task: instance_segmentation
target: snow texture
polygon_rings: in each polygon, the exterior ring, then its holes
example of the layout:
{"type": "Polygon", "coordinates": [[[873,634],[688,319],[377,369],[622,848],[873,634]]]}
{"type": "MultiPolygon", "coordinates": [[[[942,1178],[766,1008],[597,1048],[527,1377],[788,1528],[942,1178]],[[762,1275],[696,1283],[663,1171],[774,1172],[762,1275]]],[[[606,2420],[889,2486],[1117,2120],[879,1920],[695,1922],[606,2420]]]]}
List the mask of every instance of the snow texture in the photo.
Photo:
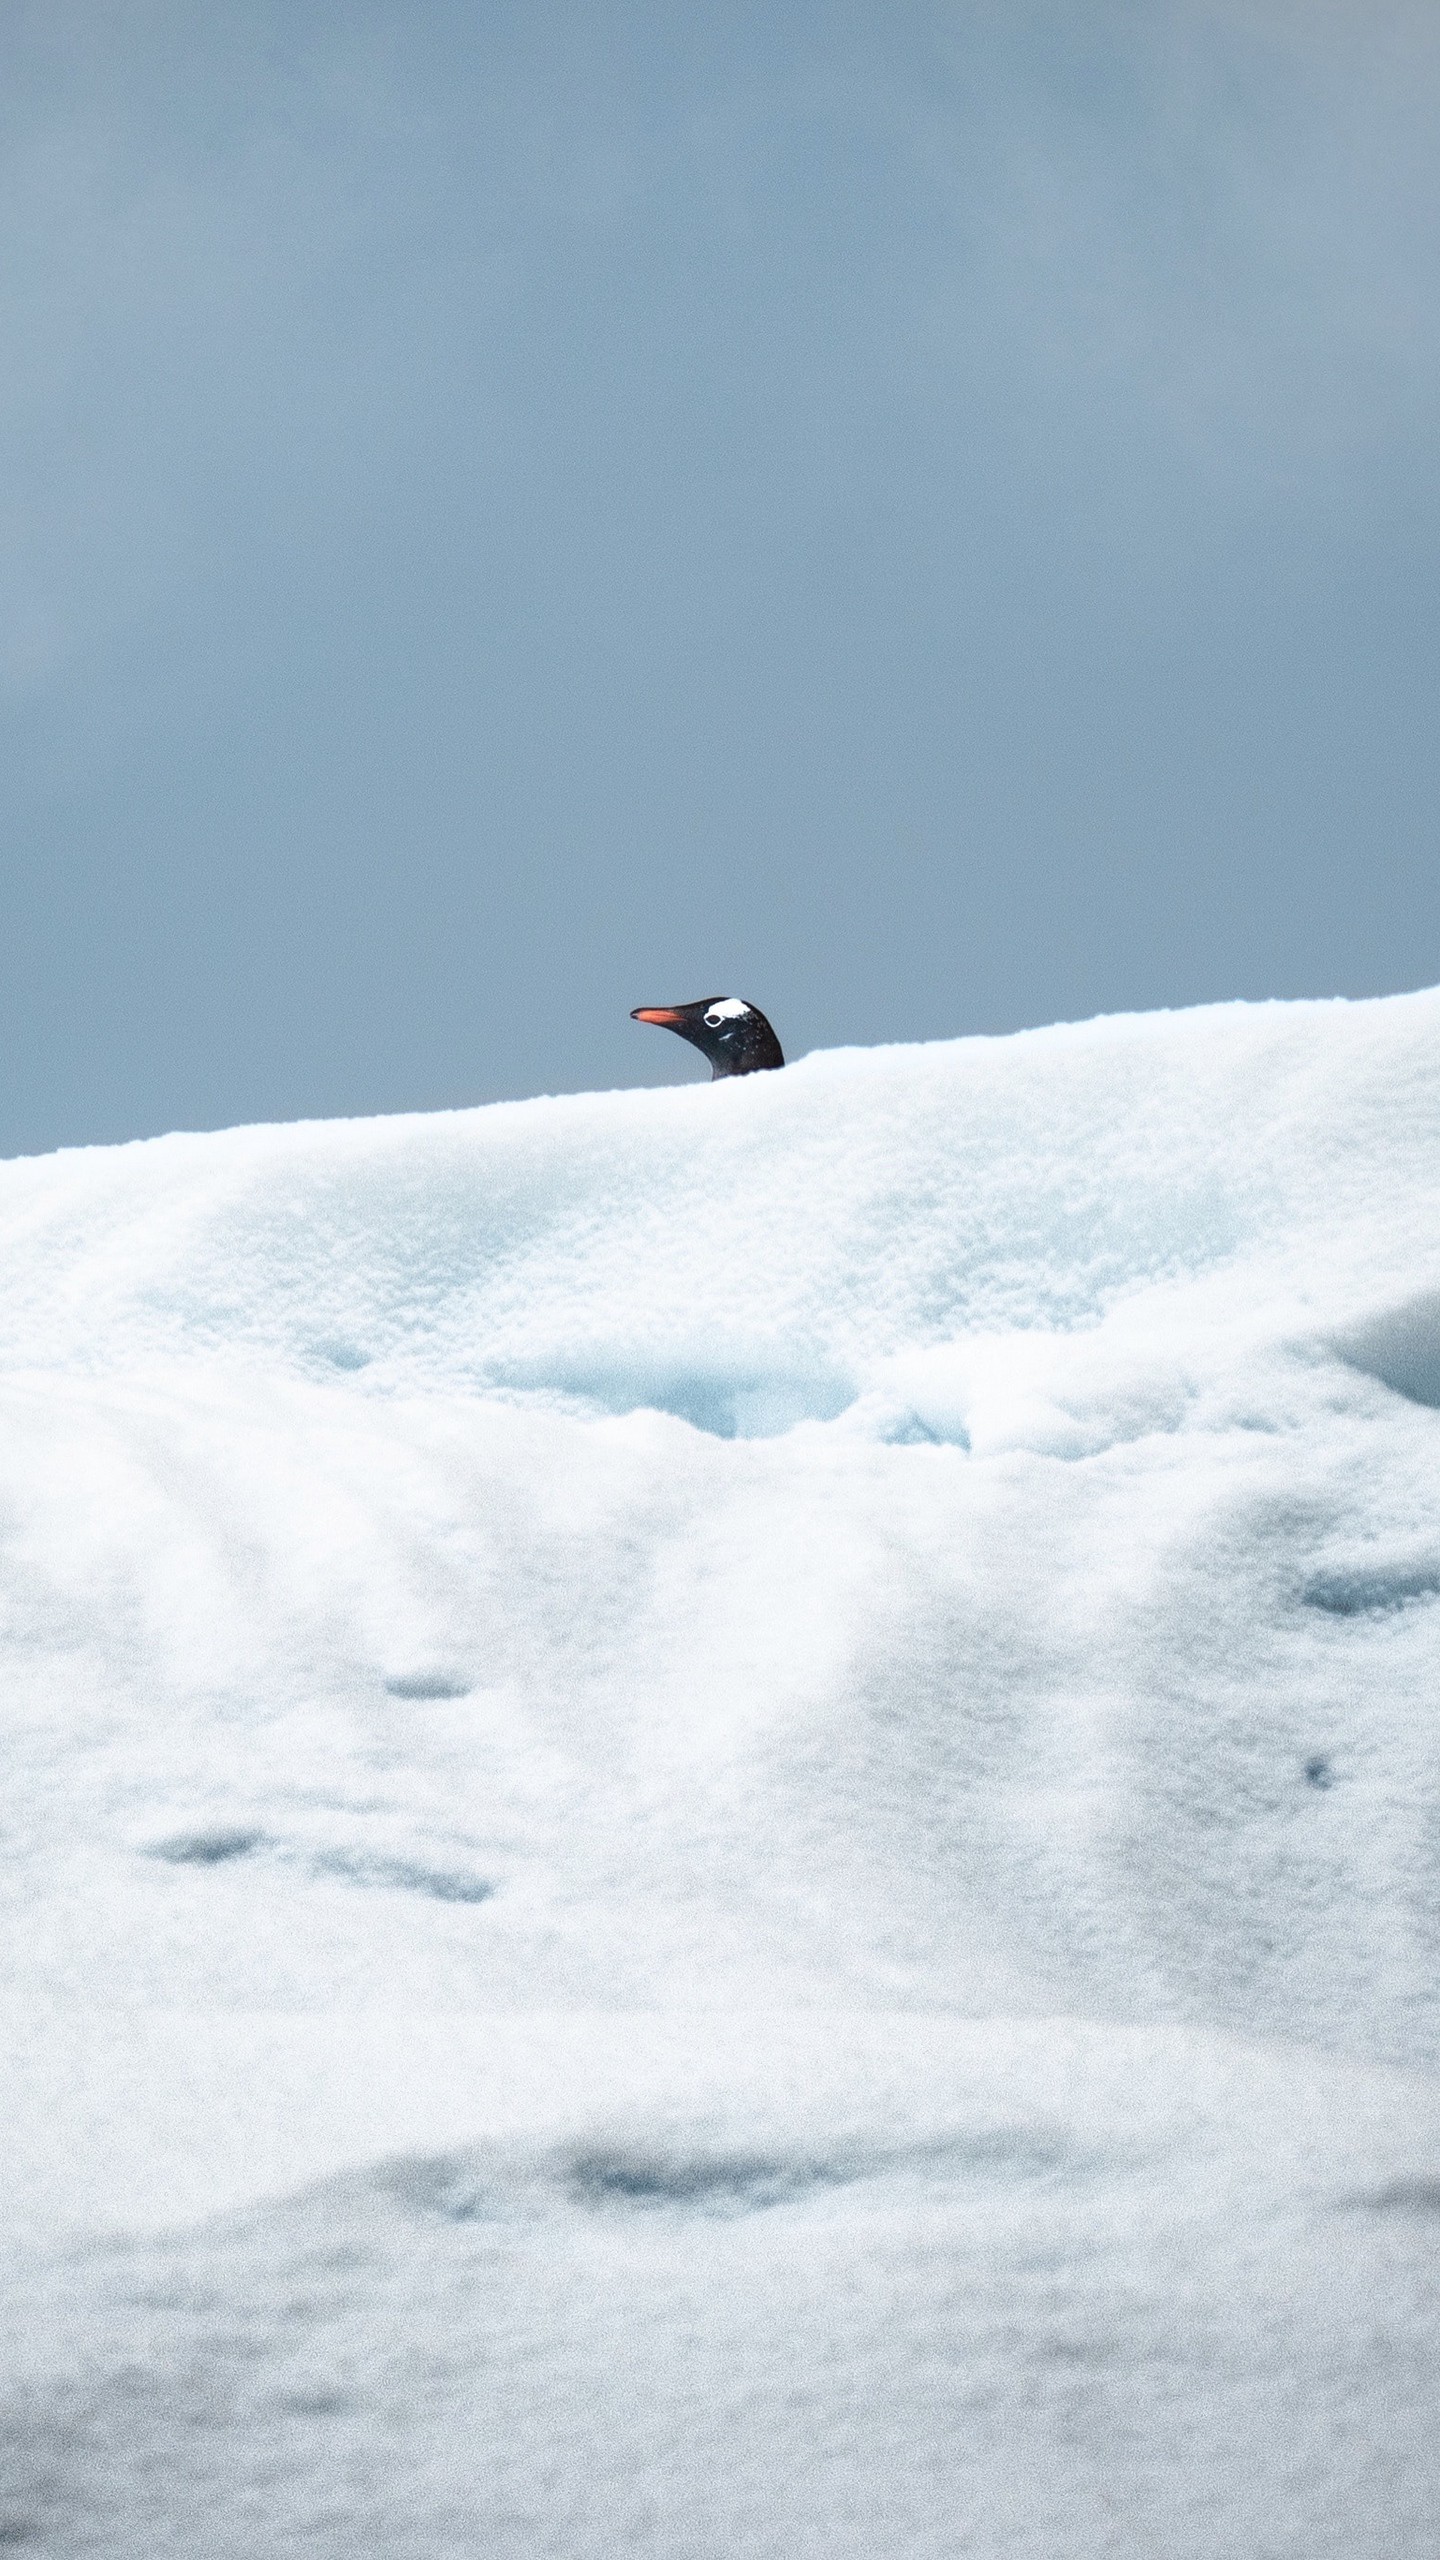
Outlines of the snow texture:
{"type": "Polygon", "coordinates": [[[928,1047],[817,1055],[779,1074],[412,1119],[195,1135],[0,1166],[0,1649],[5,1747],[0,2188],[7,2200],[0,2543],[51,2554],[710,2560],[1429,2559],[1440,2498],[1440,994],[1377,1003],[1229,1007],[928,1047]]]}

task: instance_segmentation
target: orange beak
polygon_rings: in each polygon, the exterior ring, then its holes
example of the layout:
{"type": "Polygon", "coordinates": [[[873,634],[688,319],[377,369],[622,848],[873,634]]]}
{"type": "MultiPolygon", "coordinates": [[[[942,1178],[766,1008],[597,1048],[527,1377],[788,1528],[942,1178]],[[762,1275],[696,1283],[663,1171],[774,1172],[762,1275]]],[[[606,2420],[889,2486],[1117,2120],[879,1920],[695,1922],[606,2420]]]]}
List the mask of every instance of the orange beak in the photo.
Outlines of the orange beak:
{"type": "Polygon", "coordinates": [[[676,1027],[681,1017],[676,1008],[637,1008],[632,1010],[632,1019],[665,1027],[676,1027]]]}

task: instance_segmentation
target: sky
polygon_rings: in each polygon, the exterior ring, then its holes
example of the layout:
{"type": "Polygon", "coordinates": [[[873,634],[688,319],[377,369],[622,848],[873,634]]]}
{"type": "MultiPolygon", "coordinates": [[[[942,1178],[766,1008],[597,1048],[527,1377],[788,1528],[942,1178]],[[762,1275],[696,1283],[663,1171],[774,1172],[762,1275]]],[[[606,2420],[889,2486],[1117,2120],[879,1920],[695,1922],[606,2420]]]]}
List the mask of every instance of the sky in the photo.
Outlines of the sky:
{"type": "Polygon", "coordinates": [[[0,60],[0,1154],[263,1119],[405,1110],[704,1075],[699,1057],[628,1009],[730,991],[763,1005],[790,1054],[1238,997],[1376,993],[1440,980],[1440,153],[1440,12],[1410,0],[827,5],[463,6],[440,0],[7,1],[0,60]]]}

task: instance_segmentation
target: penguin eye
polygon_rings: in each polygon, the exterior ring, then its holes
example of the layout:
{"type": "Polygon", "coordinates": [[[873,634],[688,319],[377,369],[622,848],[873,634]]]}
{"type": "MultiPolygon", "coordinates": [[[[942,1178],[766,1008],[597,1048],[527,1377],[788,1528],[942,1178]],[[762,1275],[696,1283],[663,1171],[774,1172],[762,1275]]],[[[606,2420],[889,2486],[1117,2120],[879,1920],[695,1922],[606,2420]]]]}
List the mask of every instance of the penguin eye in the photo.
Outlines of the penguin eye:
{"type": "Polygon", "coordinates": [[[705,1027],[717,1029],[725,1018],[718,1008],[712,1008],[703,1016],[705,1027]]]}

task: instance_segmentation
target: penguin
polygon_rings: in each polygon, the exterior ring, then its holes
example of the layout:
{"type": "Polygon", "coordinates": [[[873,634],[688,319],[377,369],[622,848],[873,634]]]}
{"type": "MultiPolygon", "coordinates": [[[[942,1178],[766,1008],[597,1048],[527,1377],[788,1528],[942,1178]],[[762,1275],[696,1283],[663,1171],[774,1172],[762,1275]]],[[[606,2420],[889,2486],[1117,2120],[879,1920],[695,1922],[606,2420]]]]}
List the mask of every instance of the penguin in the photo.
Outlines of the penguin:
{"type": "Polygon", "coordinates": [[[671,1029],[700,1049],[712,1063],[712,1080],[783,1067],[785,1062],[780,1043],[765,1016],[744,1000],[730,997],[702,999],[681,1006],[634,1008],[631,1018],[671,1029]]]}

